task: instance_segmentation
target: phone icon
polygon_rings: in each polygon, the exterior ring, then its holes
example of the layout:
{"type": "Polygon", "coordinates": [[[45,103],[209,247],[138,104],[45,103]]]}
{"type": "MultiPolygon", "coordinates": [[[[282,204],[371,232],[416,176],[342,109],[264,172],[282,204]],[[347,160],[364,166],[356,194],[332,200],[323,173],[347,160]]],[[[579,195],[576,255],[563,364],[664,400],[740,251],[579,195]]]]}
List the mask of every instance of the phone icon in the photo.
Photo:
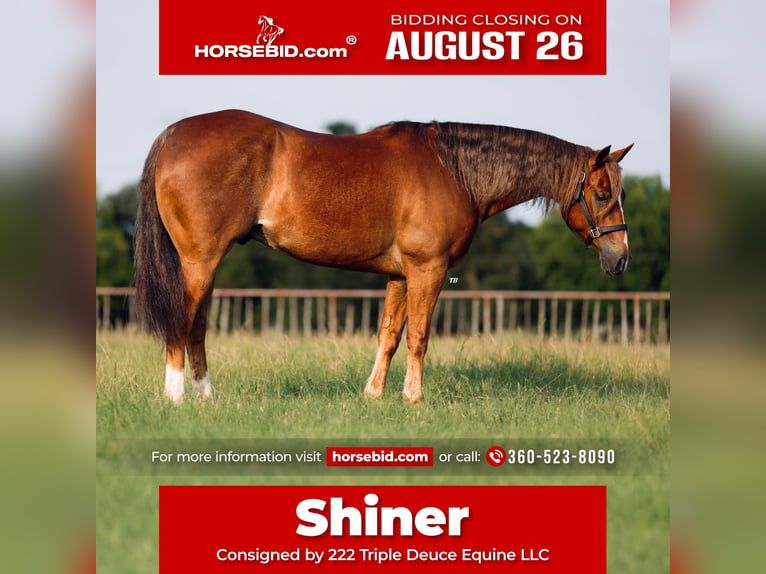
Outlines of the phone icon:
{"type": "Polygon", "coordinates": [[[493,446],[488,449],[486,453],[486,459],[489,464],[493,466],[500,466],[505,462],[506,458],[506,453],[504,449],[498,446],[493,446]]]}

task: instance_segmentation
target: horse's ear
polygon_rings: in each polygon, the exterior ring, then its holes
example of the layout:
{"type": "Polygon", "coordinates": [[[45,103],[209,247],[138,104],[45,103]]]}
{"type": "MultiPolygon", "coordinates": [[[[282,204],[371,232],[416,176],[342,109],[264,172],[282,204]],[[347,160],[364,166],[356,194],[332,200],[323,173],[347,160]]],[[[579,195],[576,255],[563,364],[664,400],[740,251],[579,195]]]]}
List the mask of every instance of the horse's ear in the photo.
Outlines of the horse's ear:
{"type": "Polygon", "coordinates": [[[628,146],[622,149],[616,151],[610,154],[614,161],[619,163],[632,148],[634,144],[633,143],[628,146]]]}
{"type": "Polygon", "coordinates": [[[598,151],[593,153],[589,159],[589,164],[591,168],[597,168],[602,166],[608,157],[610,152],[611,146],[607,146],[598,151]]]}

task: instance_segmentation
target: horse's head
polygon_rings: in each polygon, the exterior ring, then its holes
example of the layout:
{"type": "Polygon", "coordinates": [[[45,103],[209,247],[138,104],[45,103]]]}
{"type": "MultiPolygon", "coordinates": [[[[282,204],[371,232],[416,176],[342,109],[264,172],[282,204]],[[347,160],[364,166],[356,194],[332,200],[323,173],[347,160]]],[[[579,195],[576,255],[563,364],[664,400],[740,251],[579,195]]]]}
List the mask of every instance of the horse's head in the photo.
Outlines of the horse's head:
{"type": "Polygon", "coordinates": [[[623,149],[610,153],[610,146],[592,153],[587,164],[587,171],[583,171],[578,182],[574,197],[564,215],[567,224],[585,243],[589,247],[594,247],[599,254],[602,269],[609,275],[617,275],[623,273],[628,267],[631,257],[628,241],[627,226],[624,219],[623,204],[625,195],[622,186],[621,171],[618,164],[631,148],[632,144],[623,149]]]}

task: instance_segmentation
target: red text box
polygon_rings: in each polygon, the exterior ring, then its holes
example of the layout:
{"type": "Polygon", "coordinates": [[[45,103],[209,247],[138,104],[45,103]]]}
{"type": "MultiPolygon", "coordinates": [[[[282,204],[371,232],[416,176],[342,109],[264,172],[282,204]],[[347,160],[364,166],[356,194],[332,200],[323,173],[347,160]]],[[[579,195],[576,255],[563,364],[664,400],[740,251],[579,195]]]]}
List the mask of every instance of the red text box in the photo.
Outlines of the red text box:
{"type": "Polygon", "coordinates": [[[291,2],[236,0],[213,2],[205,0],[160,0],[160,53],[159,70],[161,74],[374,74],[416,74],[495,75],[533,74],[602,75],[606,73],[606,0],[540,0],[530,1],[482,0],[468,3],[461,0],[399,0],[368,4],[360,11],[358,2],[340,1],[319,3],[302,0],[291,2]]]}
{"type": "Polygon", "coordinates": [[[469,572],[578,573],[602,574],[606,572],[606,486],[161,486],[159,494],[159,547],[161,572],[242,572],[268,567],[279,572],[360,571],[422,572],[424,568],[445,573],[469,572]]]}

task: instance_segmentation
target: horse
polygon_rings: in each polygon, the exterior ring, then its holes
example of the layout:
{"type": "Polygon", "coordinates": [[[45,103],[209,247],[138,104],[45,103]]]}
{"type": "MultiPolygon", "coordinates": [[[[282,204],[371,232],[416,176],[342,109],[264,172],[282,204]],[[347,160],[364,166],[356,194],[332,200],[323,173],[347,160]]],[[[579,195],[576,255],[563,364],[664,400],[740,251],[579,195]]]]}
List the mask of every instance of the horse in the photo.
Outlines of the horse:
{"type": "Polygon", "coordinates": [[[260,43],[262,39],[268,47],[270,46],[276,38],[284,32],[284,29],[274,24],[273,19],[266,16],[260,15],[258,22],[261,26],[261,30],[257,37],[256,43],[260,43]]]}
{"type": "Polygon", "coordinates": [[[310,132],[245,111],[227,110],[186,118],[168,127],[153,143],[144,166],[136,224],[135,277],[137,310],[146,328],[166,341],[165,396],[177,403],[183,401],[185,351],[188,355],[194,397],[213,398],[205,350],[207,314],[217,266],[234,244],[255,240],[308,263],[388,275],[376,357],[363,394],[374,399],[382,396],[391,361],[407,324],[407,363],[402,398],[411,404],[422,400],[423,361],[427,351],[432,314],[449,269],[464,257],[481,222],[512,206],[537,198],[549,208],[558,203],[567,226],[599,255],[602,270],[611,276],[625,272],[631,257],[623,208],[624,194],[619,163],[634,144],[613,152],[609,146],[596,150],[538,132],[502,126],[455,123],[392,122],[360,135],[334,135],[310,132]]]}

